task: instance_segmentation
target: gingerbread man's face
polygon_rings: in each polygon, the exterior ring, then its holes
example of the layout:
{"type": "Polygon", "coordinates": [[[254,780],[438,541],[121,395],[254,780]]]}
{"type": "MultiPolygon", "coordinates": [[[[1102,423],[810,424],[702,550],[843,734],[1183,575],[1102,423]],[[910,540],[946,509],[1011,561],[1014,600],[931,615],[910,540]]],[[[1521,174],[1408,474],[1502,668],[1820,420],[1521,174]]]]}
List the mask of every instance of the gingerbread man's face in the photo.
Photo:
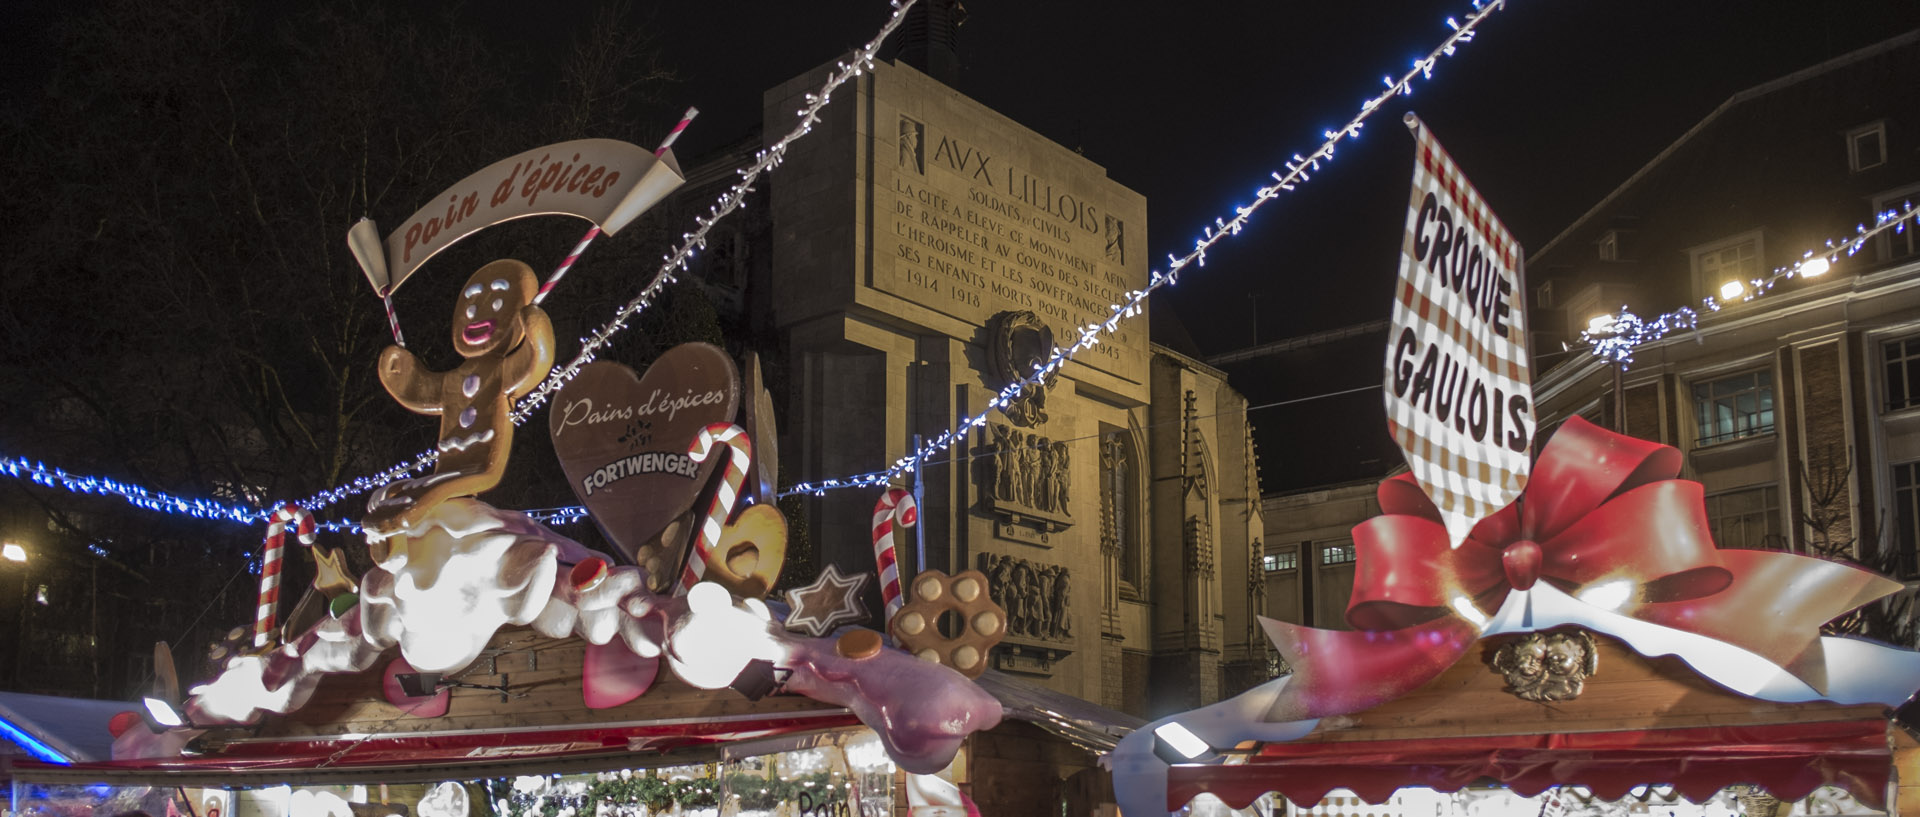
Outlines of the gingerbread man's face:
{"type": "Polygon", "coordinates": [[[530,268],[512,269],[489,264],[477,271],[463,288],[456,309],[452,330],[454,348],[464,357],[473,358],[516,346],[520,341],[524,329],[519,312],[532,301],[536,284],[530,268]]]}

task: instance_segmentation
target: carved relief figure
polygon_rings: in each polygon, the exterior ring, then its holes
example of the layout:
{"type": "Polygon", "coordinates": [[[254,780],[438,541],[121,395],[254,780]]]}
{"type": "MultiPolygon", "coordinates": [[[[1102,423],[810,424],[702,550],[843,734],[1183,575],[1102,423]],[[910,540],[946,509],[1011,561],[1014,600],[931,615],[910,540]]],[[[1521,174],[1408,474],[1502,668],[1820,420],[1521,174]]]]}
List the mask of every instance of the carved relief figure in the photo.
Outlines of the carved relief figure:
{"type": "Polygon", "coordinates": [[[1017,475],[1017,489],[1014,501],[1030,507],[1039,507],[1036,502],[1037,484],[1040,475],[1041,457],[1040,449],[1035,446],[1032,435],[1016,433],[1016,448],[1019,464],[1017,475]]]}
{"type": "Polygon", "coordinates": [[[1069,469],[1069,454],[1066,442],[1056,442],[1049,444],[1045,451],[1047,496],[1043,507],[1064,515],[1069,515],[1068,505],[1069,469]]]}
{"type": "Polygon", "coordinates": [[[1503,674],[1508,684],[1508,691],[1525,700],[1542,702],[1572,700],[1581,694],[1585,679],[1597,671],[1597,646],[1592,634],[1582,630],[1531,634],[1502,646],[1492,660],[1492,669],[1503,674]]]}
{"type": "Polygon", "coordinates": [[[1055,567],[1057,578],[1050,600],[1052,611],[1053,627],[1051,631],[1052,637],[1059,639],[1067,639],[1072,637],[1070,612],[1071,611],[1069,590],[1070,586],[1068,571],[1066,567],[1055,567]]]}
{"type": "Polygon", "coordinates": [[[1013,496],[1017,470],[1017,454],[1014,449],[1019,432],[1007,426],[992,423],[990,427],[994,440],[994,454],[995,484],[994,495],[996,499],[1010,500],[1013,496]]]}
{"type": "Polygon", "coordinates": [[[899,122],[898,140],[899,150],[899,164],[918,173],[924,173],[923,150],[923,141],[924,125],[911,119],[902,117],[899,122]]]}
{"type": "Polygon", "coordinates": [[[1066,640],[1072,637],[1070,613],[1069,568],[1035,563],[1015,557],[984,553],[979,556],[981,569],[990,579],[990,597],[1008,611],[1008,632],[1013,635],[1036,639],[1066,640]]]}

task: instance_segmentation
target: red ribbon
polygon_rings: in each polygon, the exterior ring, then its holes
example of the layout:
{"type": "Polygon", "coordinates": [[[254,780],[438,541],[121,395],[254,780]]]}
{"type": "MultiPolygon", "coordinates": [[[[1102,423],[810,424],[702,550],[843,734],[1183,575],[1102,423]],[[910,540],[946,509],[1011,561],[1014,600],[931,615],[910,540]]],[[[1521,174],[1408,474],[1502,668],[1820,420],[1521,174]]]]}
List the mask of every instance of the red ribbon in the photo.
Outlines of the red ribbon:
{"type": "Polygon", "coordinates": [[[1670,447],[1609,432],[1574,416],[1561,426],[1537,460],[1528,487],[1516,502],[1480,522],[1461,546],[1453,549],[1438,510],[1408,474],[1389,479],[1377,491],[1383,514],[1355,527],[1356,575],[1347,618],[1357,631],[1322,630],[1262,619],[1271,639],[1296,671],[1268,717],[1274,721],[1295,720],[1360,711],[1420,687],[1456,662],[1479,637],[1479,629],[1456,612],[1465,603],[1490,616],[1512,593],[1544,581],[1571,595],[1603,583],[1623,583],[1630,605],[1619,613],[1737,645],[1786,668],[1818,690],[1826,689],[1819,627],[1841,614],[1899,589],[1899,584],[1848,565],[1782,552],[1717,550],[1709,537],[1700,484],[1677,479],[1683,455],[1670,447]]]}

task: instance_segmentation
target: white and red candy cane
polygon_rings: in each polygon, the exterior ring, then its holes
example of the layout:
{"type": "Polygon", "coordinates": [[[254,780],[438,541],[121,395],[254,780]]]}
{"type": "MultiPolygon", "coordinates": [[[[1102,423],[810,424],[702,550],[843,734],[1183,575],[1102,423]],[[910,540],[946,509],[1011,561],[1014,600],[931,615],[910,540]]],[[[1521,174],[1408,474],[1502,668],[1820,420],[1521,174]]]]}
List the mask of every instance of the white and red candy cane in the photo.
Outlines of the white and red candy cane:
{"type": "Polygon", "coordinates": [[[315,540],[316,526],[312,515],[296,504],[288,503],[276,509],[271,516],[265,539],[260,584],[260,590],[255,627],[254,646],[258,648],[267,646],[276,623],[280,573],[282,569],[285,530],[289,523],[294,523],[296,535],[302,544],[311,545],[315,540]]]}
{"type": "Polygon", "coordinates": [[[752,448],[750,440],[744,429],[735,424],[722,422],[708,425],[697,434],[687,454],[696,464],[705,462],[723,445],[729,449],[730,456],[724,467],[722,482],[713,496],[680,580],[678,591],[684,593],[701,580],[726,523],[730,520],[751,463],[752,448]]]}
{"type": "Polygon", "coordinates": [[[539,305],[555,287],[561,279],[577,261],[588,247],[601,232],[600,226],[596,225],[588,230],[572,251],[563,261],[549,279],[541,287],[531,303],[539,305]]]}
{"type": "Polygon", "coordinates": [[[697,108],[689,107],[675,126],[656,149],[654,153],[656,157],[663,155],[668,150],[690,123],[699,113],[697,108]]]}
{"type": "Polygon", "coordinates": [[[917,508],[910,491],[898,488],[888,488],[876,504],[873,516],[872,540],[885,612],[884,624],[889,622],[897,611],[904,605],[894,542],[895,526],[909,527],[917,523],[917,508]]]}

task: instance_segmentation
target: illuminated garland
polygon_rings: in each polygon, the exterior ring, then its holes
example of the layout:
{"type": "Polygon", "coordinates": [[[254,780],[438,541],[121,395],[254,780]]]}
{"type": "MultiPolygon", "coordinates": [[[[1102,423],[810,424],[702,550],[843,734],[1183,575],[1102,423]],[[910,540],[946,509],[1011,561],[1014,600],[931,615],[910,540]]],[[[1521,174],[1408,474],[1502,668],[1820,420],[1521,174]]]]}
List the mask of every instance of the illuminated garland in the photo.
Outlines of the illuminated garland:
{"type": "MultiPolygon", "coordinates": [[[[1293,154],[1284,173],[1272,172],[1273,183],[1257,187],[1253,203],[1235,207],[1233,219],[1216,218],[1184,257],[1169,256],[1168,272],[1152,272],[1147,287],[1129,292],[1125,301],[1112,306],[1108,319],[1082,327],[1074,345],[1054,349],[1052,357],[1023,379],[1009,384],[990,400],[985,410],[882,471],[792,486],[779,495],[820,494],[832,489],[881,485],[914,470],[917,463],[952,446],[968,430],[984,426],[990,413],[1006,406],[1027,390],[1053,376],[1078,352],[1098,344],[1101,336],[1115,332],[1120,320],[1138,315],[1149,293],[1173,283],[1188,266],[1204,266],[1206,251],[1228,236],[1238,235],[1255,211],[1283,191],[1291,191],[1332,158],[1340,141],[1358,136],[1367,119],[1393,96],[1410,95],[1415,78],[1429,78],[1440,56],[1453,56],[1459,44],[1471,41],[1479,24],[1506,2],[1475,0],[1464,25],[1449,17],[1445,21],[1453,33],[1400,77],[1385,76],[1386,90],[1362,102],[1359,112],[1343,128],[1322,132],[1326,140],[1310,155],[1293,154]]],[[[512,421],[520,425],[638,314],[645,309],[666,285],[677,281],[676,270],[685,270],[715,222],[737,209],[759,175],[781,164],[790,143],[810,133],[833,91],[871,67],[880,44],[902,21],[915,0],[893,0],[894,13],[878,33],[847,62],[839,63],[819,92],[807,94],[798,125],[774,145],[758,153],[754,163],[736,171],[742,178],[710,208],[710,216],[696,218],[697,230],[683,235],[683,244],[668,256],[654,278],[607,323],[583,340],[575,360],[556,370],[512,411],[512,421]]],[[[264,522],[266,511],[202,500],[188,500],[103,478],[75,476],[16,458],[0,459],[0,472],[77,492],[119,495],[138,507],[245,523],[264,522]]],[[[433,466],[438,450],[428,450],[407,463],[319,492],[297,504],[315,511],[433,466]]],[[[585,508],[574,506],[527,513],[542,523],[567,524],[585,517],[585,508]]],[[[328,531],[358,531],[358,526],[348,520],[322,524],[328,531]]],[[[1856,239],[1862,241],[1885,225],[1856,239]]]]}
{"type": "MultiPolygon", "coordinates": [[[[677,281],[676,270],[687,270],[695,253],[705,247],[709,229],[722,218],[737,210],[759,176],[781,164],[791,143],[809,134],[836,89],[871,67],[883,40],[901,24],[915,0],[892,0],[894,12],[873,39],[856,51],[851,61],[839,63],[818,92],[806,94],[807,105],[797,112],[800,122],[779,141],[756,154],[756,162],[735,171],[742,178],[712,205],[708,216],[696,217],[697,229],[683,235],[683,241],[675,251],[663,257],[663,264],[648,284],[617,311],[612,319],[584,338],[579,352],[571,362],[550,372],[550,376],[517,404],[509,416],[515,425],[523,424],[549,397],[577,374],[614,335],[627,328],[629,321],[650,306],[667,284],[677,281]]],[[[362,477],[299,501],[300,506],[317,511],[349,496],[363,493],[432,466],[438,460],[438,450],[427,450],[413,459],[374,476],[362,477]]]]}
{"type": "Polygon", "coordinates": [[[1114,305],[1108,319],[1081,327],[1078,338],[1070,347],[1053,349],[1052,357],[1026,377],[1010,384],[989,400],[985,409],[884,470],[792,486],[779,495],[820,494],[832,489],[882,486],[915,469],[924,458],[953,446],[969,430],[984,426],[990,413],[1009,405],[1030,387],[1037,387],[1061,369],[1078,352],[1098,344],[1102,336],[1114,332],[1121,319],[1136,316],[1150,292],[1177,282],[1179,274],[1190,265],[1204,266],[1206,251],[1228,236],[1237,235],[1259,207],[1310,178],[1309,170],[1318,171],[1321,161],[1331,161],[1338,143],[1347,138],[1357,138],[1366,120],[1395,95],[1410,95],[1415,78],[1429,78],[1440,56],[1452,56],[1459,44],[1473,40],[1475,28],[1493,12],[1504,7],[1504,0],[1473,0],[1474,11],[1463,25],[1450,16],[1445,22],[1453,32],[1426,57],[1414,60],[1411,69],[1397,79],[1390,75],[1383,78],[1387,90],[1362,102],[1359,112],[1341,129],[1324,131],[1325,142],[1306,158],[1295,152],[1286,164],[1286,173],[1272,172],[1273,183],[1257,187],[1253,203],[1236,207],[1232,219],[1216,219],[1195,242],[1193,250],[1179,259],[1170,255],[1167,273],[1152,272],[1146,288],[1129,292],[1124,302],[1114,305]]]}
{"type": "Polygon", "coordinates": [[[251,523],[265,521],[265,511],[203,499],[186,499],[109,478],[78,475],[19,457],[0,457],[0,472],[15,478],[23,478],[44,486],[61,488],[76,493],[118,496],[134,506],[146,509],[186,515],[194,518],[251,523]]]}
{"type": "MultiPolygon", "coordinates": [[[[1903,232],[1917,212],[1910,201],[1900,210],[1889,210],[1876,214],[1874,227],[1856,226],[1856,237],[1837,246],[1833,240],[1826,241],[1826,252],[1807,251],[1795,264],[1774,270],[1768,277],[1724,284],[1719,298],[1710,295],[1701,300],[1701,310],[1718,313],[1724,306],[1721,300],[1747,302],[1767,294],[1781,281],[1797,277],[1810,278],[1825,274],[1842,255],[1850,257],[1862,249],[1868,240],[1886,231],[1903,232]]],[[[1676,330],[1697,329],[1702,315],[1699,310],[1684,306],[1647,321],[1623,307],[1619,313],[1597,316],[1580,335],[1581,342],[1591,345],[1592,355],[1608,358],[1624,369],[1633,360],[1632,353],[1636,346],[1657,341],[1676,330]]]]}

